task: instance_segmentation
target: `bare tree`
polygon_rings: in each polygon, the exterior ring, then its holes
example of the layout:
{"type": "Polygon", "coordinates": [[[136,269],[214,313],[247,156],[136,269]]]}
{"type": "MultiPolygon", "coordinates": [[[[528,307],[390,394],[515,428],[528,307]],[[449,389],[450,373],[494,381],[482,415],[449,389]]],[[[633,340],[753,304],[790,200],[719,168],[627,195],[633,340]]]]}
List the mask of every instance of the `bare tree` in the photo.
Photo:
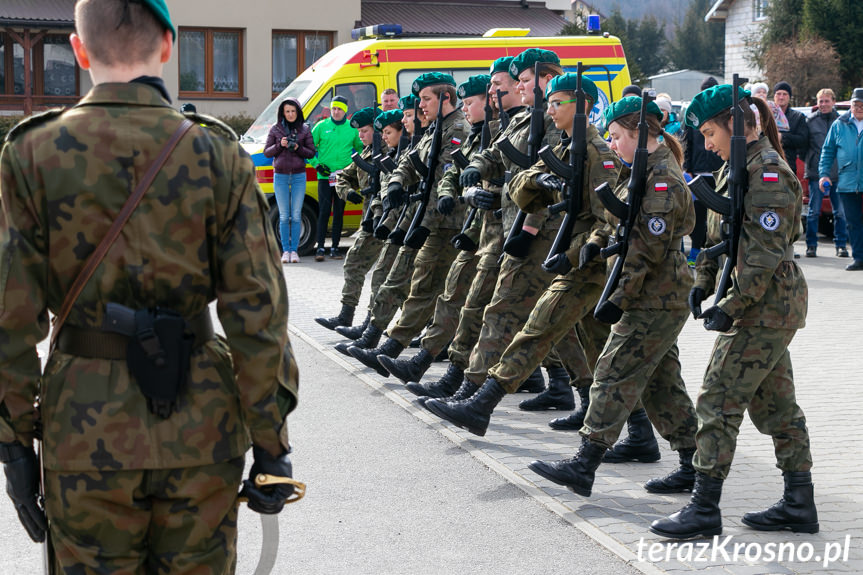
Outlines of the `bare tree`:
{"type": "Polygon", "coordinates": [[[794,101],[799,105],[813,103],[818,90],[827,87],[838,89],[841,83],[839,75],[839,56],[831,43],[818,37],[812,36],[778,43],[770,47],[763,57],[764,72],[771,84],[780,81],[788,81],[794,89],[794,101]]]}

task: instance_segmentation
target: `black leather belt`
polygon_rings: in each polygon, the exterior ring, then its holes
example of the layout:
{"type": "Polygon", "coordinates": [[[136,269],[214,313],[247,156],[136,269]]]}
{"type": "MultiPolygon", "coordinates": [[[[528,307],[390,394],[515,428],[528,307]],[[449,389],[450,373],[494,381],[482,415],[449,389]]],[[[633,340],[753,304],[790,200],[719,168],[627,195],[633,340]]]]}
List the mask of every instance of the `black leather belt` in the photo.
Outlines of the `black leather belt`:
{"type": "MultiPolygon", "coordinates": [[[[80,357],[115,360],[125,360],[129,337],[95,328],[82,328],[66,324],[57,338],[56,347],[61,352],[80,357]]],[[[195,348],[214,338],[214,331],[209,309],[206,309],[188,322],[189,328],[195,337],[195,348]]]]}

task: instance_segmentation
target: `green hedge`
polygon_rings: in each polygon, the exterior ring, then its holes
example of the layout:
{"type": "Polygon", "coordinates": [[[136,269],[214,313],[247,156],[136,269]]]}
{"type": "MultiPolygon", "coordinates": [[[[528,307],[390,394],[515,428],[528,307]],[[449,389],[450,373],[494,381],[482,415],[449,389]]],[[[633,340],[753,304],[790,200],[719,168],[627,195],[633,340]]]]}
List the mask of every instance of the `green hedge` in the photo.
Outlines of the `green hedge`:
{"type": "Polygon", "coordinates": [[[2,142],[8,132],[18,123],[24,119],[24,116],[17,115],[15,116],[0,116],[0,142],[2,142]]]}

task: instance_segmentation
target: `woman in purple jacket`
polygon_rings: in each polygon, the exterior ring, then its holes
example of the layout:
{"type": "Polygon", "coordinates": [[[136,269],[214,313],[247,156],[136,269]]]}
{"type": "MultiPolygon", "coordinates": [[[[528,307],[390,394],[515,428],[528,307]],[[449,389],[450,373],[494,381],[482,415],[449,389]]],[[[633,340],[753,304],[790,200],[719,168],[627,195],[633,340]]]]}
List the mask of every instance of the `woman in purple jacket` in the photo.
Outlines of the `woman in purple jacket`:
{"type": "Polygon", "coordinates": [[[316,152],[310,129],[305,123],[300,103],[294,98],[288,98],[280,104],[276,122],[270,129],[264,149],[264,156],[273,158],[274,178],[274,189],[280,216],[280,232],[283,250],[281,263],[300,263],[297,251],[301,229],[301,215],[306,186],[306,175],[305,170],[306,160],[314,156],[316,152]]]}

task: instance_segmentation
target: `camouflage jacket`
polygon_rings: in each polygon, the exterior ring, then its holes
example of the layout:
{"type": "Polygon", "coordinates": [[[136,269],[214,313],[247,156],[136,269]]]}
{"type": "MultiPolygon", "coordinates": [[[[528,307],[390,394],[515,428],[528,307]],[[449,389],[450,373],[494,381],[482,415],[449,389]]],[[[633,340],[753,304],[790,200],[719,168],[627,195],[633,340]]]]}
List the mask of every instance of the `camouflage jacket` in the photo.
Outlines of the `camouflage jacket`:
{"type": "MultiPolygon", "coordinates": [[[[506,137],[520,152],[527,153],[530,122],[530,109],[525,109],[511,117],[506,129],[498,134],[490,147],[475,155],[471,160],[470,165],[478,169],[485,180],[504,178],[506,172],[510,172],[511,177],[518,173],[521,169],[518,165],[509,160],[497,144],[506,137]]],[[[503,226],[506,233],[512,226],[518,211],[518,206],[511,200],[509,192],[509,184],[505,183],[502,192],[503,226]]],[[[546,227],[547,213],[544,205],[539,212],[529,214],[525,220],[525,225],[532,226],[538,229],[545,227],[549,229],[556,229],[560,223],[560,218],[555,218],[546,227]]],[[[556,128],[550,116],[545,113],[545,134],[539,149],[546,145],[556,146],[561,141],[561,131],[556,128]]]]}
{"type": "MultiPolygon", "coordinates": [[[[572,240],[566,254],[573,266],[578,266],[580,249],[592,234],[601,241],[597,243],[605,247],[610,230],[605,219],[605,209],[594,192],[596,188],[606,182],[612,187],[616,184],[620,163],[605,141],[600,136],[596,127],[590,124],[587,131],[587,157],[585,162],[583,186],[581,192],[581,210],[575,217],[572,240]]],[[[510,195],[519,208],[526,212],[536,214],[548,209],[547,206],[561,201],[562,197],[559,193],[552,193],[536,184],[536,175],[551,172],[541,159],[532,167],[517,174],[510,183],[510,195]]],[[[553,149],[554,154],[568,165],[570,159],[570,139],[566,138],[553,149]]]]}
{"type": "MultiPolygon", "coordinates": [[[[453,164],[452,153],[461,146],[466,139],[469,132],[469,125],[466,121],[461,110],[457,109],[438,121],[442,121],[442,135],[439,159],[433,181],[429,202],[422,225],[430,229],[460,229],[465,216],[464,205],[459,203],[451,214],[445,216],[437,211],[438,185],[444,174],[453,164]]],[[[415,169],[409,158],[408,154],[403,154],[399,161],[398,167],[393,173],[389,182],[400,182],[406,190],[411,185],[419,183],[422,178],[415,169]]],[[[431,125],[416,146],[418,153],[419,160],[427,164],[435,126],[431,125]]]]}
{"type": "MultiPolygon", "coordinates": [[[[736,264],[732,277],[732,283],[725,297],[717,305],[734,320],[734,325],[797,329],[804,327],[808,302],[808,288],[802,271],[793,258],[793,244],[801,234],[802,190],[798,180],[788,165],[772,147],[766,136],[747,146],[747,169],[749,177],[749,188],[744,197],[744,215],[736,264]]],[[[719,264],[701,253],[697,261],[695,286],[703,288],[708,295],[713,293],[718,276],[719,264]]],[[[708,228],[709,243],[719,243],[719,216],[711,213],[708,228]]],[[[717,173],[717,193],[727,193],[728,169],[724,166],[717,173]]]]}
{"type": "Polygon", "coordinates": [[[0,441],[32,442],[38,415],[33,406],[38,391],[45,467],[60,470],[108,470],[192,467],[242,456],[251,442],[277,455],[287,443],[286,415],[296,404],[298,375],[286,329],[288,302],[278,250],[267,216],[267,205],[256,184],[252,161],[237,143],[234,132],[213,118],[193,117],[197,122],[178,144],[76,302],[65,325],[94,329],[101,327],[107,302],[116,302],[135,309],[165,307],[189,318],[206,311],[214,300],[226,338],[215,338],[194,349],[186,389],[181,391],[179,411],[164,419],[152,414],[124,360],[92,359],[52,350],[42,373],[36,347],[49,333],[49,311],[56,316],[71,285],[134,188],[183,118],[153,87],[137,83],[96,85],[76,106],[62,113],[32,119],[10,132],[0,158],[0,255],[0,414],[0,441]]]}
{"type": "MultiPolygon", "coordinates": [[[[438,196],[447,195],[457,199],[463,192],[459,181],[462,170],[454,163],[450,170],[446,172],[438,186],[438,196]]],[[[469,161],[480,151],[479,147],[482,133],[470,134],[461,147],[461,151],[469,161]]],[[[499,195],[501,188],[487,181],[482,181],[482,188],[495,193],[499,195]]],[[[489,129],[493,140],[499,132],[499,121],[495,120],[489,123],[489,129]]],[[[492,209],[499,209],[499,197],[498,198],[496,204],[492,209]]]]}
{"type": "MultiPolygon", "coordinates": [[[[684,309],[688,307],[688,295],[693,281],[686,259],[680,248],[682,239],[694,229],[695,216],[692,198],[679,165],[668,147],[661,145],[648,156],[645,191],[636,225],[631,229],[627,256],[622,269],[617,288],[608,299],[623,310],[634,309],[684,309]]],[[[627,184],[630,177],[630,168],[624,166],[619,173],[615,194],[625,202],[628,198],[627,184]]],[[[607,220],[613,227],[619,223],[617,217],[606,211],[607,220]]],[[[590,240],[600,243],[601,239],[593,235],[590,240]]]]}
{"type": "MultiPolygon", "coordinates": [[[[352,191],[360,192],[365,189],[370,185],[371,177],[365,170],[359,168],[356,163],[353,162],[344,169],[338,173],[336,183],[336,193],[342,200],[347,201],[347,195],[352,191]]],[[[371,201],[373,213],[376,217],[380,216],[382,212],[382,208],[380,204],[379,195],[379,188],[372,197],[364,197],[363,206],[363,214],[367,206],[371,201]]],[[[360,154],[361,158],[367,162],[372,163],[372,146],[367,144],[360,154]]],[[[383,181],[384,173],[381,171],[379,181],[383,181]]]]}

